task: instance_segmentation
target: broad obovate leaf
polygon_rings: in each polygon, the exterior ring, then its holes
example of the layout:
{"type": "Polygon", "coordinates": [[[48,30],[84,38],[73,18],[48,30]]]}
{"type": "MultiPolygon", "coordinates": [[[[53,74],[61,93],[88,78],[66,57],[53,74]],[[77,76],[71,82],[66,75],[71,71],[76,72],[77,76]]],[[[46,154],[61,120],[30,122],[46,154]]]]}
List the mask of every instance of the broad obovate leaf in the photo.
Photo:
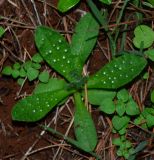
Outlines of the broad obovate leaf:
{"type": "Polygon", "coordinates": [[[43,84],[45,83],[39,83],[36,87],[33,93],[37,94],[47,92],[51,92],[59,90],[66,89],[67,84],[63,79],[51,78],[50,78],[48,82],[49,83],[43,84]]]}
{"type": "Polygon", "coordinates": [[[42,26],[40,26],[36,29],[35,36],[35,41],[40,54],[41,54],[45,61],[58,72],[62,75],[68,80],[70,81],[75,80],[78,75],[82,72],[82,68],[76,63],[77,57],[71,54],[70,48],[69,45],[64,38],[64,37],[57,32],[50,28],[42,26]],[[72,76],[72,74],[74,74],[77,76],[72,76]],[[80,70],[79,72],[77,71],[80,70]]]}
{"type": "Polygon", "coordinates": [[[85,149],[84,150],[88,152],[93,151],[97,143],[97,137],[96,130],[94,124],[94,123],[90,114],[87,110],[81,99],[81,97],[79,93],[76,93],[75,96],[75,104],[76,108],[75,113],[74,120],[75,134],[78,142],[79,142],[80,147],[85,149]]]}
{"type": "Polygon", "coordinates": [[[80,0],[59,0],[58,5],[58,10],[62,12],[66,12],[67,11],[76,5],[80,0]]]}
{"type": "Polygon", "coordinates": [[[58,91],[49,92],[45,92],[37,94],[35,94],[31,96],[27,97],[24,99],[19,101],[14,107],[12,111],[12,118],[13,120],[22,121],[33,122],[37,121],[41,119],[56,105],[62,100],[72,93],[73,91],[62,90],[58,90],[58,91]]]}
{"type": "Polygon", "coordinates": [[[110,62],[107,64],[95,74],[90,77],[89,76],[88,84],[88,88],[100,88],[111,89],[115,89],[120,87],[126,84],[132,80],[138,75],[140,74],[140,73],[146,65],[147,63],[147,61],[142,57],[131,54],[129,54],[125,53],[125,54],[119,57],[114,59],[110,62]]]}
{"type": "MultiPolygon", "coordinates": [[[[54,78],[50,78],[48,82],[46,84],[44,83],[39,83],[36,87],[33,93],[36,94],[47,92],[51,92],[61,90],[69,89],[68,86],[68,85],[65,80],[61,79],[54,78]]],[[[62,102],[61,102],[56,105],[60,105],[64,103],[66,103],[64,102],[68,99],[66,97],[63,101],[62,99],[62,102]]]]}
{"type": "Polygon", "coordinates": [[[75,29],[75,32],[72,38],[71,49],[72,54],[73,54],[79,57],[82,64],[82,66],[83,66],[85,62],[92,50],[96,42],[99,31],[99,25],[98,23],[90,13],[87,13],[84,17],[83,16],[77,25],[75,29]]]}

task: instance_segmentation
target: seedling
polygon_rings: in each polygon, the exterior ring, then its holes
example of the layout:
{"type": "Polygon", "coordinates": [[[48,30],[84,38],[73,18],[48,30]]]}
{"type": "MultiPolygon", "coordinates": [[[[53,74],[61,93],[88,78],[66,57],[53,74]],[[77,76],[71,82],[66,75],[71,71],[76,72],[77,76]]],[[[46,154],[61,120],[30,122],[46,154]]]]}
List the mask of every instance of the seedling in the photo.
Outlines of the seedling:
{"type": "MultiPolygon", "coordinates": [[[[91,104],[95,105],[99,105],[99,109],[103,112],[107,114],[109,114],[113,116],[112,121],[113,128],[112,129],[113,133],[117,133],[121,136],[119,137],[121,138],[113,139],[113,144],[117,146],[117,155],[121,157],[121,156],[125,158],[125,159],[129,159],[130,157],[134,160],[136,156],[134,149],[130,141],[125,138],[127,133],[127,128],[129,123],[132,118],[134,119],[135,117],[134,123],[137,125],[142,125],[140,126],[147,129],[154,126],[154,109],[150,108],[145,108],[143,112],[140,112],[138,105],[136,103],[126,89],[122,89],[117,92],[112,91],[94,90],[90,90],[88,93],[88,99],[91,104]]],[[[151,95],[152,99],[153,99],[153,94],[151,95]]]]}
{"type": "Polygon", "coordinates": [[[123,158],[128,159],[131,154],[133,154],[134,150],[134,149],[130,141],[125,138],[125,136],[121,136],[121,137],[114,139],[113,139],[112,143],[118,147],[117,151],[117,155],[120,157],[125,157],[123,158]]]}
{"type": "Polygon", "coordinates": [[[13,75],[11,76],[15,79],[18,78],[17,81],[19,85],[22,85],[25,80],[26,77],[29,81],[33,81],[37,79],[38,78],[41,82],[46,83],[48,82],[49,78],[49,73],[46,71],[40,72],[39,69],[41,69],[41,64],[40,64],[43,60],[41,56],[39,54],[35,54],[32,58],[32,60],[29,60],[22,64],[18,63],[19,62],[13,63],[15,64],[11,67],[12,66],[7,66],[3,68],[2,73],[3,74],[9,76],[13,75]]]}
{"type": "Polygon", "coordinates": [[[114,114],[112,121],[113,127],[113,132],[115,133],[117,132],[122,135],[126,133],[126,129],[130,120],[130,116],[135,116],[139,114],[140,114],[140,112],[138,106],[126,89],[122,89],[117,92],[117,95],[115,92],[107,91],[103,92],[106,94],[106,98],[103,98],[103,95],[102,98],[102,99],[97,98],[99,99],[99,103],[94,103],[94,102],[98,102],[93,100],[98,94],[97,92],[95,95],[95,92],[91,92],[93,96],[94,97],[88,96],[89,102],[93,102],[92,104],[96,104],[99,105],[99,109],[103,112],[107,114],[114,114]]]}
{"type": "Polygon", "coordinates": [[[112,143],[119,148],[117,150],[117,154],[120,158],[121,156],[124,157],[126,159],[131,160],[135,160],[138,153],[144,149],[147,145],[148,144],[147,141],[144,141],[138,144],[136,148],[134,149],[130,141],[125,138],[127,137],[123,136],[121,136],[118,138],[113,139],[112,143]]]}
{"type": "MultiPolygon", "coordinates": [[[[147,61],[142,57],[131,54],[125,53],[125,52],[120,56],[112,60],[92,76],[86,77],[82,75],[82,70],[84,65],[92,50],[95,45],[99,31],[99,26],[98,22],[94,19],[90,13],[87,13],[79,22],[76,27],[75,32],[72,39],[72,43],[69,45],[62,35],[61,35],[56,31],[50,28],[43,26],[37,27],[35,34],[35,42],[40,54],[47,63],[51,67],[61,75],[65,79],[50,78],[49,82],[45,84],[39,84],[34,91],[32,95],[25,98],[21,100],[13,107],[12,114],[12,119],[18,121],[34,122],[39,120],[46,116],[50,111],[65,99],[72,95],[73,95],[75,103],[74,123],[74,127],[76,138],[75,142],[77,147],[81,148],[84,152],[92,153],[96,146],[97,142],[97,136],[95,127],[92,118],[90,114],[87,110],[82,100],[81,94],[83,95],[84,86],[86,83],[88,90],[88,97],[92,93],[97,92],[97,90],[102,89],[98,94],[106,96],[104,95],[108,94],[112,99],[115,95],[115,92],[109,91],[105,91],[105,89],[116,89],[132,81],[135,77],[139,75],[146,65],[147,61]]],[[[127,119],[127,122],[119,128],[115,127],[118,131],[128,124],[129,120],[129,116],[126,116],[121,118],[127,119]]],[[[95,98],[88,101],[92,103],[98,104],[99,100],[95,98]]]]}

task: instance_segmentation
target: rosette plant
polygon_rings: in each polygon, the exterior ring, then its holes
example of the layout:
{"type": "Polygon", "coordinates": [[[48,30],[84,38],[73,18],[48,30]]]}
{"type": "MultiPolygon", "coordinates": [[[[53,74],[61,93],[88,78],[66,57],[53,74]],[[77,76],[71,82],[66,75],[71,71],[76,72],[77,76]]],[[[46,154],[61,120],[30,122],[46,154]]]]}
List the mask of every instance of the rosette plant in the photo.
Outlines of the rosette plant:
{"type": "Polygon", "coordinates": [[[35,39],[36,45],[40,54],[44,60],[48,63],[48,65],[63,77],[63,79],[54,78],[50,78],[49,82],[45,84],[39,84],[35,89],[32,95],[25,98],[21,100],[13,107],[12,114],[12,119],[17,121],[34,122],[40,120],[46,116],[50,111],[61,103],[68,97],[73,95],[74,99],[75,108],[74,115],[74,130],[76,138],[76,144],[83,150],[87,152],[92,152],[95,148],[97,144],[97,135],[94,123],[92,119],[91,115],[88,111],[84,103],[82,98],[84,90],[84,86],[86,85],[87,91],[91,91],[91,93],[98,91],[103,91],[107,94],[111,94],[109,90],[113,90],[125,85],[139,75],[146,65],[147,61],[144,57],[134,55],[134,54],[125,53],[114,58],[97,72],[93,75],[89,76],[82,75],[83,67],[94,47],[96,43],[99,32],[99,25],[90,13],[88,13],[82,17],[77,25],[76,24],[75,32],[72,37],[72,41],[70,45],[62,35],[53,29],[45,26],[37,26],[35,33],[35,39]]]}

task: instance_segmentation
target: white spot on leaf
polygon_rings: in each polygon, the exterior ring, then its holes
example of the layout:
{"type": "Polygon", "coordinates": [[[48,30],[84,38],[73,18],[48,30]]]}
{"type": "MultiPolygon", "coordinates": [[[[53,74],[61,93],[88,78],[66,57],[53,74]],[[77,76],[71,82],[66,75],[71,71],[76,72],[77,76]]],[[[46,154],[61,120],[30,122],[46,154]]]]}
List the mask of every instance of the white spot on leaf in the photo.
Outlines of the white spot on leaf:
{"type": "Polygon", "coordinates": [[[67,57],[64,56],[61,58],[65,59],[67,57]]]}
{"type": "Polygon", "coordinates": [[[64,48],[64,52],[67,52],[69,50],[65,49],[64,48]]]}

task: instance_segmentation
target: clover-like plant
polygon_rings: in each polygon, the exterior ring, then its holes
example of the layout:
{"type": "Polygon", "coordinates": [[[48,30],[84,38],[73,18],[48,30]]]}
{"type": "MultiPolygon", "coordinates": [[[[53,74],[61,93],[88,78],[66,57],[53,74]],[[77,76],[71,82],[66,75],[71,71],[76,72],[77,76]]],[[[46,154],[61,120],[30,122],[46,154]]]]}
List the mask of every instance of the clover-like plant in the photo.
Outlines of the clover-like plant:
{"type": "Polygon", "coordinates": [[[117,152],[117,154],[120,158],[121,156],[124,157],[126,159],[131,160],[135,160],[138,153],[144,149],[147,145],[148,144],[147,141],[143,141],[140,143],[134,148],[133,149],[132,143],[128,140],[127,140],[125,136],[121,136],[118,138],[114,138],[112,142],[114,145],[118,147],[117,152]]]}
{"type": "Polygon", "coordinates": [[[143,49],[148,48],[153,44],[154,40],[154,31],[149,26],[145,25],[139,25],[135,28],[134,32],[135,38],[134,36],[133,42],[136,48],[140,48],[142,47],[143,49]]]}
{"type": "Polygon", "coordinates": [[[121,137],[113,139],[112,143],[118,147],[117,151],[117,155],[120,157],[125,157],[123,158],[128,159],[130,155],[134,152],[134,148],[132,147],[132,143],[128,140],[127,140],[125,136],[121,136],[121,137]]]}
{"type": "Polygon", "coordinates": [[[28,79],[29,81],[33,81],[37,79],[38,78],[40,82],[47,83],[49,79],[49,75],[48,71],[41,71],[40,73],[41,65],[42,64],[40,64],[43,60],[41,56],[38,53],[34,55],[31,60],[27,60],[26,62],[21,64],[18,62],[14,63],[13,66],[5,66],[2,71],[2,74],[7,76],[11,76],[15,79],[17,79],[18,84],[21,85],[25,82],[25,79],[28,79]]]}
{"type": "MultiPolygon", "coordinates": [[[[53,108],[63,102],[63,100],[72,95],[74,96],[75,107],[74,120],[74,127],[76,138],[76,146],[87,152],[92,152],[97,144],[97,136],[95,127],[92,118],[90,114],[87,110],[82,99],[84,87],[86,83],[88,90],[88,94],[95,92],[100,91],[98,94],[106,95],[107,94],[114,96],[115,93],[104,89],[116,89],[128,83],[137,76],[139,75],[146,65],[147,62],[145,58],[131,54],[126,53],[112,60],[92,76],[86,77],[82,75],[83,67],[86,61],[95,45],[99,31],[99,26],[98,22],[94,19],[90,13],[88,13],[82,17],[76,27],[75,32],[72,38],[72,43],[69,45],[63,36],[53,29],[43,26],[37,27],[35,34],[35,40],[38,50],[42,57],[48,64],[50,66],[64,78],[64,79],[51,78],[47,84],[39,84],[34,91],[32,95],[25,98],[21,100],[13,107],[12,114],[12,119],[18,121],[34,122],[39,120],[46,116],[53,108]]],[[[93,104],[92,100],[89,102],[93,104]]]]}

